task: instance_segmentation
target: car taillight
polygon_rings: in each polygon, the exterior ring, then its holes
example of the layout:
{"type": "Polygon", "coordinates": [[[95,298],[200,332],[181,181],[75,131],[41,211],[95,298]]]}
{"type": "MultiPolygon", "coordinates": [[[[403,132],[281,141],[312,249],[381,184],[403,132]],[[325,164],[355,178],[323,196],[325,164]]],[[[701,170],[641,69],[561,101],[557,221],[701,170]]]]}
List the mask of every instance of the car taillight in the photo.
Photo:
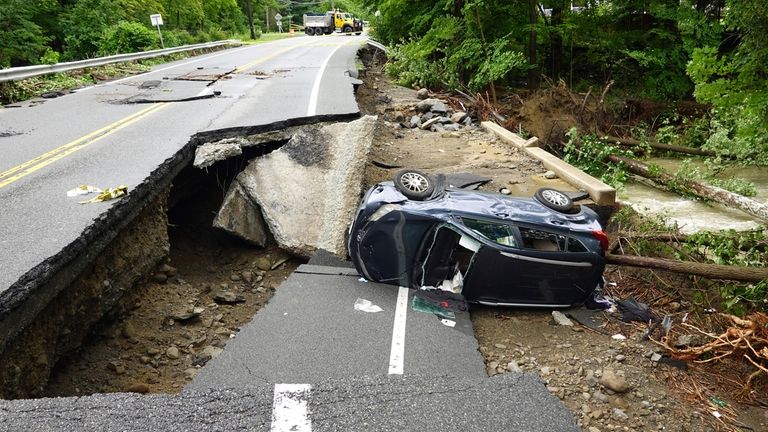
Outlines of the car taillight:
{"type": "Polygon", "coordinates": [[[601,230],[593,230],[592,235],[600,242],[601,248],[603,252],[607,252],[609,245],[609,239],[605,232],[601,230]]]}

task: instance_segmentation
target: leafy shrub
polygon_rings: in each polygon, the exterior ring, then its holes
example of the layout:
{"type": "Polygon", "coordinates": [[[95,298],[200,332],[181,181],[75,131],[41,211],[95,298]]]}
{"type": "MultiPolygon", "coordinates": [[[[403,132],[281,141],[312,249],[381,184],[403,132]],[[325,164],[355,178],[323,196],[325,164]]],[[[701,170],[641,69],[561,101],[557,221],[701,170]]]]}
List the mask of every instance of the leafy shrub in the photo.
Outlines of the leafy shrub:
{"type": "Polygon", "coordinates": [[[567,133],[568,141],[564,148],[565,155],[564,160],[578,167],[587,173],[616,188],[620,188],[628,179],[629,173],[624,164],[615,164],[607,161],[608,155],[614,155],[635,158],[634,153],[630,150],[610,144],[604,139],[591,135],[579,135],[577,129],[573,128],[567,133]]]}
{"type": "Polygon", "coordinates": [[[122,21],[117,24],[109,27],[106,31],[100,45],[100,53],[106,55],[144,51],[159,48],[160,45],[159,36],[149,28],[139,23],[122,21]]]}

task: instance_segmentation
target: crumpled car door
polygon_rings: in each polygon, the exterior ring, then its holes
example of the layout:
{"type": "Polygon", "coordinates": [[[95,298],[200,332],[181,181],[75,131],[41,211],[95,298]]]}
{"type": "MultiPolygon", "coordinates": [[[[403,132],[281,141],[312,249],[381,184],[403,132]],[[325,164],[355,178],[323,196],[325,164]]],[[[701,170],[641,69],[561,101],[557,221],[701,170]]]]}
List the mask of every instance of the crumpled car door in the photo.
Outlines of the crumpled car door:
{"type": "Polygon", "coordinates": [[[483,245],[475,256],[472,266],[465,278],[463,295],[470,301],[512,305],[536,305],[556,307],[569,306],[583,302],[594,289],[599,281],[603,265],[598,256],[592,253],[556,252],[544,252],[521,249],[510,252],[483,245]]]}

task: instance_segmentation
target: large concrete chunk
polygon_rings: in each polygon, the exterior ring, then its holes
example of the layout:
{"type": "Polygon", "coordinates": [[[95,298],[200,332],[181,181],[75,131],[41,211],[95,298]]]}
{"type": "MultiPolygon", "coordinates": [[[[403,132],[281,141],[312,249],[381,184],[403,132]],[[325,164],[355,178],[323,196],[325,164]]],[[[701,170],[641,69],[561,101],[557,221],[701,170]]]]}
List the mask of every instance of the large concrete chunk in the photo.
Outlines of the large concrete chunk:
{"type": "Polygon", "coordinates": [[[193,165],[198,168],[205,168],[212,165],[217,161],[224,160],[230,157],[242,155],[242,149],[240,140],[228,138],[214,143],[206,143],[197,148],[195,152],[195,158],[193,165]]]}
{"type": "Polygon", "coordinates": [[[260,208],[255,203],[251,201],[246,193],[236,180],[229,189],[222,205],[216,217],[213,222],[214,226],[241,238],[247,242],[261,246],[265,246],[267,239],[267,234],[260,208]]]}
{"type": "Polygon", "coordinates": [[[252,161],[238,176],[236,180],[248,196],[258,204],[273,236],[282,248],[300,256],[309,257],[315,250],[320,248],[342,255],[346,254],[345,245],[345,233],[358,205],[364,167],[372,141],[376,117],[366,116],[358,120],[348,123],[339,123],[320,126],[306,126],[294,135],[288,143],[278,150],[252,161]]]}

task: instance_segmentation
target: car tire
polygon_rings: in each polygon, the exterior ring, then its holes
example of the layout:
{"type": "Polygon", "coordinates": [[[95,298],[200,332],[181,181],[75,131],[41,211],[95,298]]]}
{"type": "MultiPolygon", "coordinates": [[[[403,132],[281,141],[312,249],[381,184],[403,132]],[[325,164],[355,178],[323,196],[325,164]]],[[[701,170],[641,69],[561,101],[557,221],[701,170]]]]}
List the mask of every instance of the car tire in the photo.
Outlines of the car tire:
{"type": "Polygon", "coordinates": [[[435,189],[435,182],[429,175],[417,170],[406,169],[398,172],[395,176],[394,181],[396,189],[408,198],[414,200],[425,200],[431,196],[435,189]]]}
{"type": "Polygon", "coordinates": [[[534,193],[534,198],[547,207],[556,211],[566,213],[573,209],[573,201],[568,195],[558,190],[550,188],[541,188],[534,193]]]}
{"type": "Polygon", "coordinates": [[[306,27],[308,28],[305,28],[305,34],[311,36],[314,34],[314,30],[310,27],[306,27]]]}

